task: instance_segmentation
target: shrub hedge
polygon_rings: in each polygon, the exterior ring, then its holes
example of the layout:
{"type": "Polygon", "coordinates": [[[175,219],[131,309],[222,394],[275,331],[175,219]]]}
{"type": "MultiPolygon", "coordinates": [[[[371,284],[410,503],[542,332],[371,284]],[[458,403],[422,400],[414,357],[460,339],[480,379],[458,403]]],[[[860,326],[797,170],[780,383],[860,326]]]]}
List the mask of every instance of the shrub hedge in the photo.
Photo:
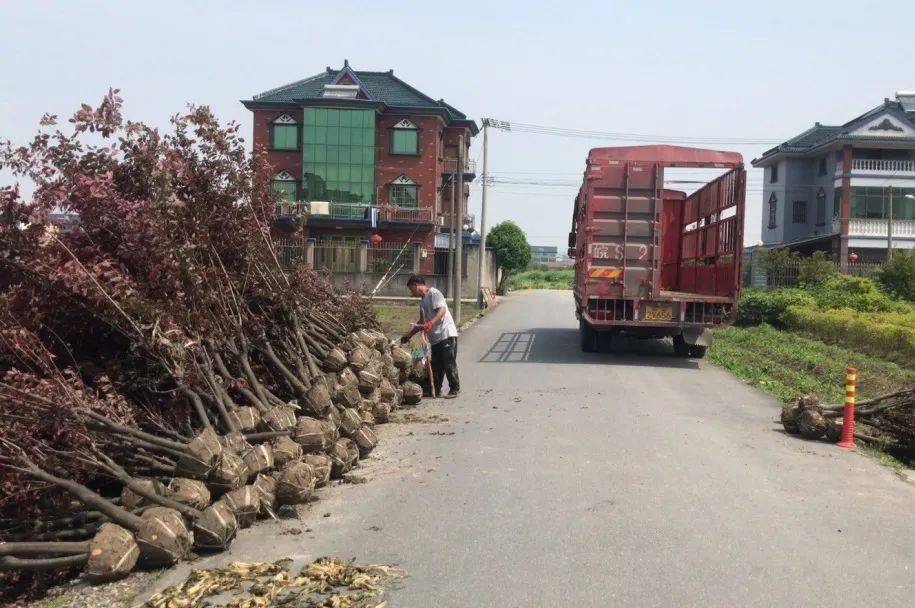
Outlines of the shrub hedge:
{"type": "Polygon", "coordinates": [[[781,316],[789,306],[816,307],[816,301],[810,294],[800,289],[781,289],[769,291],[754,289],[747,289],[743,291],[738,309],[737,324],[743,326],[757,325],[765,323],[778,327],[782,327],[781,316]]]}
{"type": "Polygon", "coordinates": [[[792,330],[829,343],[838,344],[883,358],[911,368],[915,365],[915,312],[864,313],[848,308],[826,310],[794,305],[788,306],[781,316],[781,322],[792,330]]]}

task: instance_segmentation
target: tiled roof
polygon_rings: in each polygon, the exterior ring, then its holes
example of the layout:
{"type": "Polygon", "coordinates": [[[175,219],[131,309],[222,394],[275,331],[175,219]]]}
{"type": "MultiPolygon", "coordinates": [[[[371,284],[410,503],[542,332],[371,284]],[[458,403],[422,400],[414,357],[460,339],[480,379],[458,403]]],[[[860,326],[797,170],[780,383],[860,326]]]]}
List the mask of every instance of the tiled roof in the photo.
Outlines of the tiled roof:
{"type": "Polygon", "coordinates": [[[333,84],[345,70],[354,76],[368,100],[382,103],[389,106],[434,110],[448,115],[451,119],[462,120],[466,118],[464,114],[443,101],[436,101],[395,76],[392,70],[385,72],[363,71],[352,70],[346,63],[342,69],[336,70],[329,68],[324,72],[253,96],[252,102],[273,103],[294,103],[324,98],[324,87],[328,84],[333,84]]]}
{"type": "Polygon", "coordinates": [[[888,109],[896,111],[909,120],[915,127],[915,113],[905,111],[899,103],[887,100],[884,103],[840,126],[828,126],[817,123],[806,131],[764,152],[759,159],[754,159],[753,164],[756,165],[767,158],[779,153],[796,154],[802,154],[833,141],[850,139],[859,140],[880,140],[881,136],[849,135],[858,125],[888,109]]]}

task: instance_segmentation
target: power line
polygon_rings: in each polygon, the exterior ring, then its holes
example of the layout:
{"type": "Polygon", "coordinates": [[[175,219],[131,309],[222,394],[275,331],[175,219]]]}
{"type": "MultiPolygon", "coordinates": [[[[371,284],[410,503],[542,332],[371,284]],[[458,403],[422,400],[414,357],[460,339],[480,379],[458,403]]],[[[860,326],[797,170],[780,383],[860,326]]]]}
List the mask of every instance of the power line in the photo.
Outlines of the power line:
{"type": "Polygon", "coordinates": [[[588,139],[599,139],[623,141],[692,144],[723,144],[746,145],[771,145],[781,143],[784,139],[776,139],[756,137],[741,138],[733,137],[722,137],[671,135],[645,134],[626,132],[616,132],[576,129],[526,123],[510,122],[510,131],[514,132],[588,139]]]}

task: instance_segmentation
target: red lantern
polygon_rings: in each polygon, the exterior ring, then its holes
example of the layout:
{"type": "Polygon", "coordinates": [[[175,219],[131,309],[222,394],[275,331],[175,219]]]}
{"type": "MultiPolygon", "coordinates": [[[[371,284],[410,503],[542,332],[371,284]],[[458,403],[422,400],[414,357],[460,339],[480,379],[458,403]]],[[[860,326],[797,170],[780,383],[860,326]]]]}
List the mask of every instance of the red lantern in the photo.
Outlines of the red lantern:
{"type": "Polygon", "coordinates": [[[850,262],[856,262],[858,259],[859,255],[853,252],[848,254],[848,258],[850,262]]]}
{"type": "Polygon", "coordinates": [[[374,234],[369,239],[372,245],[377,247],[378,246],[382,243],[383,239],[380,235],[376,234],[374,234]]]}

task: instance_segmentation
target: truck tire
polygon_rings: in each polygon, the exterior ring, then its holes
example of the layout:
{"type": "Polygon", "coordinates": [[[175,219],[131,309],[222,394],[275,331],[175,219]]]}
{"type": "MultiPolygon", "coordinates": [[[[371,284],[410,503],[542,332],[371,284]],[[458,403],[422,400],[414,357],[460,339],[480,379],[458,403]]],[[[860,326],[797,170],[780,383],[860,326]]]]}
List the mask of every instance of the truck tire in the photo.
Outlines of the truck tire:
{"type": "Polygon", "coordinates": [[[603,353],[610,353],[612,349],[613,332],[608,331],[601,332],[597,332],[597,351],[603,353]]]}
{"type": "Polygon", "coordinates": [[[690,356],[690,347],[685,341],[682,335],[677,335],[673,337],[673,348],[675,356],[684,357],[690,356]]]}
{"type": "Polygon", "coordinates": [[[583,319],[579,319],[579,329],[581,350],[584,352],[596,352],[597,343],[597,334],[592,327],[587,324],[583,319]]]}
{"type": "Polygon", "coordinates": [[[689,347],[689,353],[687,357],[695,359],[701,359],[705,357],[708,346],[694,345],[689,347]]]}

